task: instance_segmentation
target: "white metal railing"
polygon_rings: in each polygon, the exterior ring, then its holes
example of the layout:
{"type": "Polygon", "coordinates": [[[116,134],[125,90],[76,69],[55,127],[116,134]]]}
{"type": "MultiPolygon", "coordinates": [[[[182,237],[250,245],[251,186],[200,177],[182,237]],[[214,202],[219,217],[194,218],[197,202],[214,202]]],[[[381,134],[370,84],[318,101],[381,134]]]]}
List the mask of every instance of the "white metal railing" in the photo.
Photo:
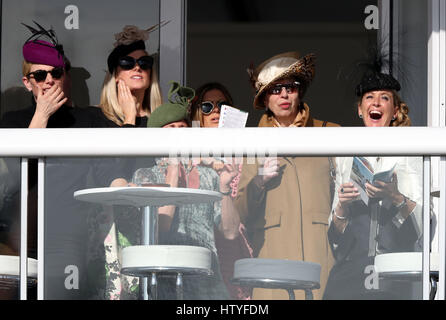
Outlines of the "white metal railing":
{"type": "Polygon", "coordinates": [[[258,154],[272,153],[303,156],[346,155],[420,155],[440,156],[446,154],[446,128],[407,127],[403,128],[378,128],[328,127],[326,128],[256,128],[232,129],[190,128],[166,129],[128,128],[78,129],[18,129],[0,130],[0,156],[46,157],[73,156],[145,156],[178,154],[223,154],[258,154]]]}
{"type": "MultiPolygon", "coordinates": [[[[441,232],[441,224],[445,224],[446,188],[446,128],[427,128],[423,127],[403,128],[341,128],[260,128],[226,129],[187,128],[181,129],[63,129],[16,129],[0,130],[0,157],[39,158],[39,199],[38,208],[39,212],[38,229],[38,298],[43,300],[43,242],[44,210],[42,193],[44,186],[44,158],[49,157],[139,156],[212,156],[253,156],[262,157],[266,155],[313,156],[346,156],[359,155],[404,156],[425,156],[424,167],[424,222],[430,221],[429,213],[430,201],[430,165],[429,156],[441,156],[440,212],[437,213],[441,232]]],[[[427,300],[429,289],[429,225],[425,223],[424,227],[423,280],[423,298],[427,300]]],[[[440,280],[438,288],[438,296],[444,300],[445,237],[440,235],[439,251],[440,255],[440,280]]],[[[26,216],[22,214],[22,226],[26,226],[26,216]]],[[[22,242],[22,252],[27,245],[22,242]]]]}

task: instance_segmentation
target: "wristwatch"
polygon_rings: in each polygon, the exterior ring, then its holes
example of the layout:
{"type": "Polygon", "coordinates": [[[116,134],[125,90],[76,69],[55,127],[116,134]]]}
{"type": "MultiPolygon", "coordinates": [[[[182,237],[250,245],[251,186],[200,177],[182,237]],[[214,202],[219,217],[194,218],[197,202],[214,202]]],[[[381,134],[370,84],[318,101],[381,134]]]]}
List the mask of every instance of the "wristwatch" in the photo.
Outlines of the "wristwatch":
{"type": "Polygon", "coordinates": [[[403,199],[402,202],[397,205],[395,205],[395,208],[399,210],[406,205],[407,205],[407,200],[406,196],[403,195],[403,199]]]}
{"type": "Polygon", "coordinates": [[[226,196],[227,195],[233,194],[232,193],[232,188],[230,188],[229,191],[225,192],[220,192],[221,194],[226,196]]]}

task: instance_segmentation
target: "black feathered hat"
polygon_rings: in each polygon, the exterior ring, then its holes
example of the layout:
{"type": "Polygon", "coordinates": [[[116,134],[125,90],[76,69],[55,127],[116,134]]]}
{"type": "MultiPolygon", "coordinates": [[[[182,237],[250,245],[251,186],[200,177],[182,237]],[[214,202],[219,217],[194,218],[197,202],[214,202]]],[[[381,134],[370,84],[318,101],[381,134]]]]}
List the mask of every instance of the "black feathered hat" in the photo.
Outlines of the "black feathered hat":
{"type": "Polygon", "coordinates": [[[400,83],[390,74],[382,72],[382,68],[384,63],[384,57],[380,54],[378,50],[374,50],[372,54],[370,61],[360,64],[366,69],[359,84],[356,87],[355,92],[358,97],[360,97],[365,93],[370,91],[377,90],[385,89],[399,91],[401,87],[400,83]]]}

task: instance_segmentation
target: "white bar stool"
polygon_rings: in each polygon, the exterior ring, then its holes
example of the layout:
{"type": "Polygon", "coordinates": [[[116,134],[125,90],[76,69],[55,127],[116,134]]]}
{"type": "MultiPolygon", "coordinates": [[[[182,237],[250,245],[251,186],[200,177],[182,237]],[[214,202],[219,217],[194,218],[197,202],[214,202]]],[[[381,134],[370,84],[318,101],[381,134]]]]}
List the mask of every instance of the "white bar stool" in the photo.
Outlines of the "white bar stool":
{"type": "MultiPolygon", "coordinates": [[[[18,256],[0,255],[0,301],[4,295],[8,295],[8,292],[19,289],[20,275],[20,257],[18,256]]],[[[27,285],[29,289],[36,288],[37,284],[37,260],[28,257],[28,270],[27,285]]]]}
{"type": "Polygon", "coordinates": [[[175,245],[142,245],[140,246],[132,246],[124,248],[122,252],[122,264],[121,273],[128,275],[139,277],[149,277],[150,281],[149,285],[151,296],[151,300],[157,300],[157,275],[163,276],[176,275],[176,292],[178,301],[183,299],[183,276],[211,276],[213,272],[211,267],[212,263],[211,252],[209,249],[202,247],[175,245]]]}
{"type": "Polygon", "coordinates": [[[290,300],[295,300],[294,290],[304,290],[306,300],[313,300],[313,295],[312,290],[320,288],[320,276],[321,268],[320,264],[309,262],[289,260],[275,259],[249,258],[236,261],[234,267],[234,273],[232,281],[236,285],[254,288],[285,289],[288,292],[290,300]]]}
{"type": "MultiPolygon", "coordinates": [[[[397,253],[392,253],[380,254],[375,257],[374,265],[375,269],[381,279],[387,279],[397,281],[421,281],[423,276],[423,252],[399,252],[397,253]]],[[[436,293],[439,274],[439,253],[430,253],[430,280],[431,288],[429,300],[434,300],[436,293]]]]}

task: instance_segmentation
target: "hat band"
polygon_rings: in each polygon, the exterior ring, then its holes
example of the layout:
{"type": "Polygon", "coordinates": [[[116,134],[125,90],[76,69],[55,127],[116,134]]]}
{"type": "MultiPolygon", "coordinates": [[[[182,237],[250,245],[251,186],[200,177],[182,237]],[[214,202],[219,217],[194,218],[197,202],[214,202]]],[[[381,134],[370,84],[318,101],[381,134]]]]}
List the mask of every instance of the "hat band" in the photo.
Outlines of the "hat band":
{"type": "Polygon", "coordinates": [[[109,72],[112,73],[115,71],[119,63],[119,59],[125,56],[126,56],[132,52],[138,50],[145,50],[146,48],[145,44],[143,40],[139,40],[127,45],[120,45],[115,48],[110,54],[107,60],[108,68],[109,72]]]}

